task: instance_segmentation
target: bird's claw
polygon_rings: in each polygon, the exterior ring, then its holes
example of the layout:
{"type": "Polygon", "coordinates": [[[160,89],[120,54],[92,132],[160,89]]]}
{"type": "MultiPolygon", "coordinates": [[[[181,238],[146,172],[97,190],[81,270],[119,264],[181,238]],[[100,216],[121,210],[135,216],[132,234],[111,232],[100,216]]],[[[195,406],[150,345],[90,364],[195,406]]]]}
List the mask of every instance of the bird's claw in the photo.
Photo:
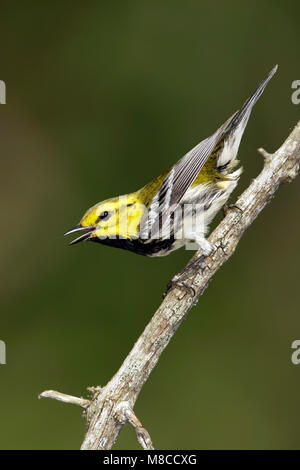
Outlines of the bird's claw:
{"type": "Polygon", "coordinates": [[[167,286],[166,290],[163,295],[163,298],[167,297],[166,296],[172,289],[177,287],[177,288],[185,290],[188,294],[192,294],[193,298],[196,294],[195,290],[194,288],[183,281],[180,281],[179,277],[175,276],[174,278],[170,280],[167,286]]]}
{"type": "Polygon", "coordinates": [[[170,290],[176,287],[180,288],[192,293],[193,297],[196,295],[195,289],[191,286],[189,285],[185,282],[180,280],[181,276],[197,266],[200,266],[203,270],[206,266],[204,262],[206,257],[205,255],[201,255],[201,256],[197,258],[192,262],[185,267],[182,271],[173,277],[170,281],[167,286],[167,288],[163,295],[163,299],[168,294],[170,290]]]}
{"type": "Polygon", "coordinates": [[[231,205],[224,204],[222,207],[223,217],[224,217],[232,210],[239,210],[241,213],[242,215],[243,211],[239,206],[238,206],[234,204],[229,204],[231,205]]]}

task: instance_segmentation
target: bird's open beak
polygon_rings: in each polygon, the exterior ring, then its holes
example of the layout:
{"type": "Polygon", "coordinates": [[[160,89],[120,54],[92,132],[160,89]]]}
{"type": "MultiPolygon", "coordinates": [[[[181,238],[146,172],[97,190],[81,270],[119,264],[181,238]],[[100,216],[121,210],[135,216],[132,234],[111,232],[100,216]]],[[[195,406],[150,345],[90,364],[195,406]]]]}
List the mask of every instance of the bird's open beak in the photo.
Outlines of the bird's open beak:
{"type": "Polygon", "coordinates": [[[94,226],[90,227],[86,227],[82,226],[79,224],[70,230],[65,233],[64,234],[64,235],[68,235],[73,233],[78,232],[84,231],[85,233],[77,238],[70,242],[69,245],[73,245],[78,243],[82,241],[86,241],[90,238],[91,232],[92,232],[96,229],[95,228],[94,226]]]}

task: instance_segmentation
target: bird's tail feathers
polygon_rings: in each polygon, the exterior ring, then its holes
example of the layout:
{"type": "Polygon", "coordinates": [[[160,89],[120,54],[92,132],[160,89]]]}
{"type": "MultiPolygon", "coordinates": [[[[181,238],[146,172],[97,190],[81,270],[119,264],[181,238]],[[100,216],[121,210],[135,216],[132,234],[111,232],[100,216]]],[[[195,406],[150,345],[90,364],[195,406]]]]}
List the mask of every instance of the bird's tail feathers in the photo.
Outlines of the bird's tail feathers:
{"type": "Polygon", "coordinates": [[[225,135],[229,133],[238,126],[241,121],[245,118],[246,123],[250,115],[252,109],[254,105],[258,100],[262,94],[266,86],[270,80],[277,71],[278,65],[274,65],[276,66],[271,70],[267,76],[259,85],[256,90],[247,100],[243,105],[239,111],[235,114],[228,128],[225,132],[225,135]]]}
{"type": "Polygon", "coordinates": [[[235,113],[231,118],[229,122],[227,121],[228,125],[225,124],[225,130],[222,137],[224,144],[223,150],[219,154],[217,162],[218,167],[226,166],[226,171],[228,172],[230,162],[234,162],[236,157],[242,136],[245,129],[253,107],[263,92],[267,84],[277,70],[277,66],[275,66],[263,81],[259,85],[255,92],[247,100],[243,105],[240,110],[235,113]]]}

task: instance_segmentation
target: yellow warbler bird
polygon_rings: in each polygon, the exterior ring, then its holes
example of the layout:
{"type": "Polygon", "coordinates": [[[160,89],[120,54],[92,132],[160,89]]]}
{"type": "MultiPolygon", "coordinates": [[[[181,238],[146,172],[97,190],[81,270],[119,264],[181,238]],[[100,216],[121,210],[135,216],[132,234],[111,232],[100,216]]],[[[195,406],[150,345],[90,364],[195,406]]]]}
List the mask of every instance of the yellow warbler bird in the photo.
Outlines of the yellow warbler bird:
{"type": "Polygon", "coordinates": [[[92,241],[111,246],[125,249],[145,256],[164,256],[190,242],[196,242],[205,257],[211,253],[212,247],[205,237],[210,222],[227,201],[238,182],[242,168],[236,169],[238,162],[236,158],[241,139],[250,115],[252,108],[263,92],[267,84],[277,70],[276,65],[260,84],[255,92],[243,105],[239,111],[234,114],[212,135],[201,142],[184,156],[167,171],[138,191],[122,196],[115,197],[98,203],[86,212],[78,225],[65,233],[85,232],[69,244],[76,244],[83,241],[92,241]]]}

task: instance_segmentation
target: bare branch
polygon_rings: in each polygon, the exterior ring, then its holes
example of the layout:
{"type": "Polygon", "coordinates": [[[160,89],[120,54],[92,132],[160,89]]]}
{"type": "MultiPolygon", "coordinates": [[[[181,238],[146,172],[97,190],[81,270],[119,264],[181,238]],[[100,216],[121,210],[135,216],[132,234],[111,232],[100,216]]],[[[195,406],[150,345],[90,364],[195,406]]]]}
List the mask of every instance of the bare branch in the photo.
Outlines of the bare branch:
{"type": "Polygon", "coordinates": [[[136,429],[138,438],[144,448],[148,449],[152,448],[150,436],[133,413],[133,407],[144,383],[157,363],[164,349],[189,311],[199,298],[218,269],[230,258],[243,234],[269,201],[273,198],[281,183],[290,182],[295,178],[299,170],[300,154],[300,121],[288,138],[272,156],[262,149],[258,150],[264,155],[264,167],[259,175],[238,199],[235,206],[242,210],[229,210],[226,216],[210,236],[209,240],[215,248],[209,257],[205,258],[198,251],[189,264],[194,265],[178,278],[184,282],[184,289],[177,286],[171,289],[128,355],[118,371],[105,387],[97,388],[89,404],[87,400],[71,397],[67,400],[62,400],[62,396],[70,397],[56,392],[44,392],[41,396],[47,396],[83,406],[86,410],[88,429],[81,449],[110,449],[114,443],[122,426],[129,421],[136,429]],[[199,257],[202,263],[193,263],[199,257]]]}
{"type": "Polygon", "coordinates": [[[86,408],[90,405],[90,401],[86,399],[81,398],[69,395],[59,392],[52,390],[48,390],[41,393],[38,398],[40,399],[43,398],[49,398],[66,403],[73,404],[81,407],[85,409],[86,408]]]}

